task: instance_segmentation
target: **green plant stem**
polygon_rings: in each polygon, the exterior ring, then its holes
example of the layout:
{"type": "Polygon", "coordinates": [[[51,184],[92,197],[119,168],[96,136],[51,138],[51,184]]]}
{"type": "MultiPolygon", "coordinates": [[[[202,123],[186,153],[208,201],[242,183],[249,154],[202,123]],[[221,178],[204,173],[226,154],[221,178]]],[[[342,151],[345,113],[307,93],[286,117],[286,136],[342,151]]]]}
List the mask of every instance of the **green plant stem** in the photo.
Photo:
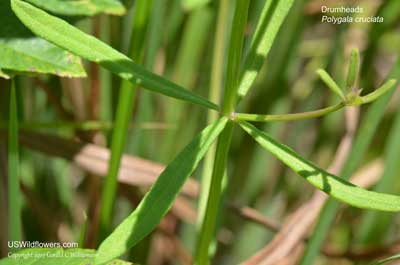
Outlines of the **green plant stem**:
{"type": "MultiPolygon", "coordinates": [[[[233,122],[229,122],[224,130],[218,138],[213,170],[206,208],[199,236],[197,243],[197,247],[195,257],[195,264],[200,265],[205,265],[209,264],[209,247],[216,230],[216,221],[221,198],[221,189],[223,177],[225,173],[230,144],[233,130],[233,122]]],[[[222,106],[222,115],[229,116],[234,110],[237,99],[237,89],[239,82],[239,77],[240,63],[242,55],[245,28],[247,20],[248,11],[250,0],[237,0],[235,8],[235,12],[231,31],[230,44],[228,55],[227,77],[224,93],[224,98],[222,106]]]]}
{"type": "Polygon", "coordinates": [[[239,86],[240,63],[242,55],[244,34],[247,20],[248,10],[250,0],[238,0],[236,6],[231,35],[230,46],[228,56],[228,65],[227,70],[225,91],[224,96],[224,100],[222,108],[222,114],[229,115],[235,108],[237,100],[237,92],[235,89],[239,86]]]}
{"type": "MultiPolygon", "coordinates": [[[[229,0],[221,0],[219,6],[217,20],[217,28],[216,28],[214,44],[210,83],[209,101],[220,102],[220,90],[223,80],[223,72],[224,52],[226,43],[224,31],[226,29],[229,6],[229,0]]],[[[201,179],[201,189],[202,191],[199,196],[197,226],[198,231],[200,231],[205,213],[207,200],[210,188],[212,172],[216,150],[216,146],[214,143],[207,153],[205,157],[203,171],[201,179]]],[[[218,119],[218,114],[214,111],[208,111],[207,118],[208,123],[212,123],[218,119]]]]}
{"type": "Polygon", "coordinates": [[[21,240],[21,201],[19,183],[19,167],[18,134],[18,112],[16,90],[15,83],[15,79],[11,79],[11,87],[9,111],[9,118],[8,141],[8,227],[9,235],[8,237],[10,241],[21,240]]]}
{"type": "Polygon", "coordinates": [[[256,114],[236,113],[232,115],[235,120],[244,121],[266,122],[283,121],[288,121],[301,120],[310,119],[323,116],[336,111],[346,106],[342,101],[341,103],[321,109],[313,111],[306,112],[300,113],[287,114],[269,115],[256,114]]]}
{"type": "Polygon", "coordinates": [[[215,159],[212,173],[209,193],[206,207],[206,211],[202,223],[201,231],[198,239],[195,260],[195,264],[200,265],[204,265],[209,264],[209,246],[215,234],[215,230],[217,215],[220,203],[222,180],[225,173],[227,160],[230,144],[233,128],[233,122],[229,122],[224,130],[219,137],[215,155],[215,159]]]}
{"type": "MultiPolygon", "coordinates": [[[[100,216],[100,239],[104,239],[109,232],[111,224],[113,207],[117,191],[118,182],[117,180],[122,154],[124,150],[128,128],[130,122],[136,95],[137,85],[132,85],[127,81],[123,81],[121,84],[116,115],[115,127],[113,131],[111,143],[111,155],[109,165],[108,174],[103,185],[100,216]]],[[[151,1],[145,0],[142,0],[135,2],[136,6],[135,15],[133,20],[133,24],[130,49],[129,53],[131,58],[138,61],[141,59],[143,53],[145,28],[150,9],[151,1]]]]}

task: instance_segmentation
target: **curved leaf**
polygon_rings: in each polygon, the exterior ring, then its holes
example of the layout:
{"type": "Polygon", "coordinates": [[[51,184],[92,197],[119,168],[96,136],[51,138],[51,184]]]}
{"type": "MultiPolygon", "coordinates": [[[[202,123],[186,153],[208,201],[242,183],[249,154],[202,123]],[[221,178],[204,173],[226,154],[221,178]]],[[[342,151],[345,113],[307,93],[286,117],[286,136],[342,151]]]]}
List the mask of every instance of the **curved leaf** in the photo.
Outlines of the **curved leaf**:
{"type": "Polygon", "coordinates": [[[208,126],[192,140],[192,142],[188,145],[178,155],[165,169],[134,211],[118,226],[110,236],[103,241],[99,248],[96,260],[96,264],[104,264],[114,258],[119,256],[136,244],[152,231],[156,227],[172,205],[179,191],[186,180],[193,172],[211,145],[224,128],[228,119],[224,117],[208,126]]]}
{"type": "Polygon", "coordinates": [[[92,16],[97,14],[104,13],[114,15],[122,15],[126,12],[124,5],[120,1],[116,0],[45,0],[47,1],[39,0],[25,0],[36,6],[56,14],[62,15],[79,16],[92,16]]]}
{"type": "Polygon", "coordinates": [[[64,21],[45,12],[27,3],[19,0],[11,0],[12,9],[23,23],[36,34],[57,45],[81,57],[99,64],[122,78],[147,89],[175,98],[190,102],[213,109],[218,109],[218,106],[201,97],[194,94],[180,86],[149,71],[135,63],[123,54],[97,39],[83,32],[64,21]]]}
{"type": "Polygon", "coordinates": [[[37,73],[46,74],[53,74],[61,76],[74,77],[83,77],[86,75],[79,58],[60,48],[44,40],[33,35],[19,20],[12,12],[9,1],[0,1],[0,15],[2,22],[0,25],[0,76],[7,77],[9,72],[37,73]]]}
{"type": "MultiPolygon", "coordinates": [[[[18,252],[12,254],[7,258],[0,260],[0,265],[19,265],[23,264],[36,265],[53,265],[57,264],[74,265],[84,265],[93,264],[96,253],[94,250],[84,249],[74,249],[52,248],[34,248],[30,249],[25,249],[18,252]]],[[[111,262],[107,263],[107,265],[133,265],[132,263],[119,260],[114,260],[111,262]]]]}
{"type": "Polygon", "coordinates": [[[277,142],[265,133],[259,130],[251,124],[244,122],[239,122],[240,126],[248,133],[264,148],[269,151],[280,160],[298,174],[303,177],[314,186],[340,201],[356,207],[375,210],[396,212],[400,210],[400,197],[398,196],[370,191],[363,189],[327,172],[308,161],[303,158],[293,150],[286,146],[277,142]]]}

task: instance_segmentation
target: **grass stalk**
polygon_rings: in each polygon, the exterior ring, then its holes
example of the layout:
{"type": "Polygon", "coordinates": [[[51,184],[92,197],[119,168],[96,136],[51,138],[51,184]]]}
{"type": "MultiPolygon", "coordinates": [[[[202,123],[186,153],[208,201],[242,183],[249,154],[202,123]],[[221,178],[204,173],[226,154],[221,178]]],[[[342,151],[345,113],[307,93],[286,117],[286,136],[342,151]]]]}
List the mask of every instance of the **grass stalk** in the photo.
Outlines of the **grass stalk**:
{"type": "MultiPolygon", "coordinates": [[[[215,156],[213,170],[206,208],[197,244],[195,259],[195,264],[200,265],[204,265],[209,264],[209,246],[215,234],[216,221],[221,198],[221,189],[223,177],[225,173],[227,164],[227,160],[233,129],[233,123],[229,122],[224,130],[218,138],[217,146],[215,156]]],[[[227,77],[224,93],[224,97],[222,105],[222,115],[229,116],[234,110],[237,99],[237,89],[239,82],[240,65],[241,61],[243,46],[245,29],[250,1],[248,0],[238,0],[236,3],[235,12],[232,26],[228,56],[227,72],[226,79],[227,77]]]]}
{"type": "MultiPolygon", "coordinates": [[[[223,82],[223,72],[224,52],[226,44],[224,32],[226,28],[228,19],[229,4],[229,0],[221,0],[219,6],[217,18],[217,23],[214,42],[211,76],[210,84],[209,99],[214,102],[220,102],[220,88],[223,82]]],[[[206,155],[204,162],[203,172],[201,180],[201,188],[202,192],[200,193],[198,209],[197,229],[200,230],[201,228],[205,212],[207,200],[211,183],[211,179],[216,149],[215,143],[210,149],[206,155]]],[[[207,114],[207,119],[208,123],[212,123],[218,119],[218,114],[215,112],[210,110],[207,114]]]]}
{"type": "MultiPolygon", "coordinates": [[[[115,200],[118,185],[117,178],[122,155],[125,146],[126,138],[135,100],[137,87],[132,85],[124,80],[121,84],[116,115],[115,127],[112,134],[111,147],[111,155],[109,165],[108,174],[103,185],[101,210],[100,217],[100,238],[104,239],[109,232],[111,224],[113,207],[115,200]]],[[[137,61],[141,60],[143,52],[143,43],[145,32],[146,23],[150,12],[151,1],[141,0],[136,2],[135,11],[135,15],[133,20],[133,24],[130,49],[129,54],[132,59],[137,61]]]]}
{"type": "Polygon", "coordinates": [[[8,222],[9,240],[12,241],[21,240],[22,237],[21,232],[21,201],[19,183],[19,169],[18,124],[18,111],[16,90],[14,77],[11,82],[11,87],[9,111],[8,145],[8,218],[8,222]]]}

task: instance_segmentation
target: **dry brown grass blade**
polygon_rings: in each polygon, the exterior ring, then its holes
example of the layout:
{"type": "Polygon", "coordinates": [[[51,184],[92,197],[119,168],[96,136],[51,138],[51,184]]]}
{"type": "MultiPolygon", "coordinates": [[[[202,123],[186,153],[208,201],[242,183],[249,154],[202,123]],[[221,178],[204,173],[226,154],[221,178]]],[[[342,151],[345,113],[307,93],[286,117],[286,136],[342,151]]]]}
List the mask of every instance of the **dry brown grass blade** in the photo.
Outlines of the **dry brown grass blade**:
{"type": "MultiPolygon", "coordinates": [[[[95,175],[104,176],[107,174],[108,162],[110,155],[108,148],[101,147],[93,144],[85,143],[52,135],[34,132],[23,131],[20,135],[20,140],[23,145],[35,150],[48,154],[64,158],[71,161],[84,170],[95,175]]],[[[122,159],[120,172],[118,178],[121,183],[135,186],[148,187],[152,185],[165,167],[161,164],[129,155],[124,155],[122,159]]],[[[189,179],[182,188],[182,193],[191,197],[196,197],[198,193],[198,183],[193,179],[189,179]]]]}

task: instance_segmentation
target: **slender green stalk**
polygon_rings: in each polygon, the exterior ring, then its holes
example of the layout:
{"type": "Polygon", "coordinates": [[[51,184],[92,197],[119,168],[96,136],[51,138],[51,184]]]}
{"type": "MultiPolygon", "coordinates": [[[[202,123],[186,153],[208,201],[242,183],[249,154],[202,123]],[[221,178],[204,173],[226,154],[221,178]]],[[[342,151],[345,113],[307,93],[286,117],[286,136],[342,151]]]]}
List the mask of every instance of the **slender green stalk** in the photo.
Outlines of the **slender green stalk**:
{"type": "Polygon", "coordinates": [[[218,210],[220,205],[222,182],[223,177],[225,173],[228,154],[234,123],[229,122],[218,139],[212,176],[211,179],[209,194],[207,202],[206,210],[202,224],[201,231],[198,239],[195,260],[195,264],[200,265],[204,265],[209,264],[209,247],[215,234],[215,229],[218,210]]]}
{"type": "Polygon", "coordinates": [[[224,95],[224,100],[222,108],[222,114],[227,115],[234,111],[237,99],[237,94],[235,90],[239,84],[240,64],[242,55],[243,45],[243,41],[248,12],[249,0],[238,0],[237,2],[231,35],[230,46],[228,56],[228,63],[226,79],[226,83],[224,95]]]}
{"type": "MultiPolygon", "coordinates": [[[[127,133],[133,110],[136,94],[137,87],[132,85],[126,81],[121,83],[121,84],[116,115],[115,127],[112,134],[111,155],[109,165],[108,174],[103,185],[102,196],[100,219],[100,238],[104,239],[109,232],[111,224],[113,207],[116,195],[118,182],[117,180],[121,158],[126,140],[127,133]]],[[[145,0],[136,1],[136,7],[132,31],[130,50],[130,55],[133,60],[140,60],[143,53],[143,44],[146,22],[150,12],[151,1],[145,0]]]]}
{"type": "MultiPolygon", "coordinates": [[[[226,43],[224,31],[226,29],[229,6],[229,0],[221,0],[219,6],[217,21],[217,26],[215,34],[213,54],[210,85],[209,99],[214,102],[220,102],[220,90],[223,80],[223,72],[224,52],[226,43]]],[[[200,231],[202,224],[206,208],[206,205],[211,183],[211,179],[216,149],[216,145],[213,145],[206,155],[204,162],[203,172],[201,180],[201,192],[199,196],[197,227],[200,231]]],[[[208,111],[207,123],[212,123],[218,119],[218,114],[214,111],[208,111]]]]}
{"type": "Polygon", "coordinates": [[[136,92],[136,88],[124,86],[120,93],[116,115],[115,127],[112,134],[111,155],[109,166],[108,174],[103,185],[100,222],[101,236],[102,240],[108,233],[110,228],[112,216],[112,212],[117,190],[117,179],[121,158],[124,148],[128,128],[130,121],[136,92]]]}
{"type": "MultiPolygon", "coordinates": [[[[384,95],[378,100],[372,104],[361,125],[358,133],[356,136],[352,149],[340,175],[347,180],[360,164],[368,148],[377,129],[383,115],[386,107],[393,93],[393,89],[392,91],[384,95]]],[[[300,265],[305,265],[312,264],[319,252],[320,248],[328,233],[339,206],[337,202],[330,198],[325,205],[321,213],[313,234],[311,237],[300,265]]],[[[397,77],[400,73],[400,61],[398,61],[390,76],[397,77]]]]}
{"type": "MultiPolygon", "coordinates": [[[[219,137],[216,150],[213,170],[207,203],[206,210],[199,235],[195,257],[195,264],[200,265],[205,265],[209,264],[209,246],[215,234],[216,221],[221,198],[221,192],[222,180],[225,173],[230,144],[233,130],[233,123],[229,122],[219,137]]],[[[222,111],[223,115],[228,116],[234,111],[237,99],[237,88],[239,84],[239,73],[243,47],[245,27],[246,25],[250,0],[237,0],[231,33],[230,46],[228,54],[227,77],[224,93],[224,98],[222,106],[222,111]]]]}
{"type": "Polygon", "coordinates": [[[21,240],[21,201],[19,185],[19,167],[18,134],[18,112],[16,90],[15,83],[15,79],[12,79],[11,83],[11,87],[9,111],[9,118],[8,141],[8,227],[9,235],[8,237],[10,241],[21,240]]]}
{"type": "Polygon", "coordinates": [[[243,121],[268,122],[283,121],[288,121],[301,120],[310,119],[323,116],[336,111],[344,107],[345,107],[345,103],[341,102],[341,103],[321,109],[313,111],[306,112],[300,113],[287,114],[269,115],[256,114],[238,113],[233,114],[233,118],[236,120],[243,121]]]}

